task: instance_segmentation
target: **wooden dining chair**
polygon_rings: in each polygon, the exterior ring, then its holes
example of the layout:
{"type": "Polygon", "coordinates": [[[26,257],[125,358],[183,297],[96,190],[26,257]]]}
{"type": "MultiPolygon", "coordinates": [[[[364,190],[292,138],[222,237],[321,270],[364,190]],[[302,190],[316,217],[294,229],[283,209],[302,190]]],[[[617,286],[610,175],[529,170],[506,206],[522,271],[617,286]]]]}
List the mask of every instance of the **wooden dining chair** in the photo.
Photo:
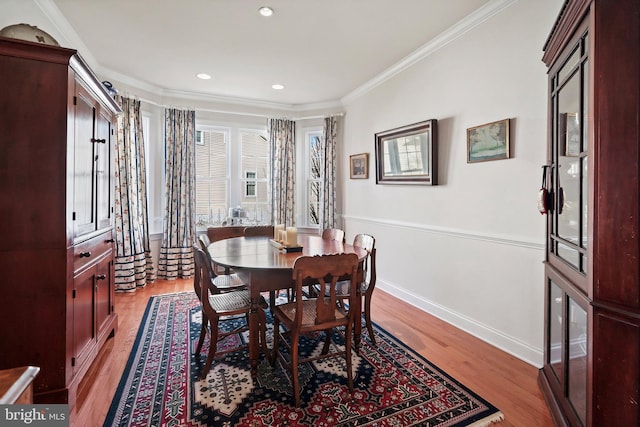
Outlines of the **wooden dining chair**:
{"type": "Polygon", "coordinates": [[[212,270],[212,287],[209,289],[214,293],[221,293],[239,290],[248,288],[246,284],[236,273],[228,273],[224,271],[216,271],[216,266],[211,259],[208,251],[208,247],[211,242],[206,234],[199,234],[198,239],[200,247],[203,251],[211,264],[212,270]]]}
{"type": "Polygon", "coordinates": [[[360,293],[364,299],[364,303],[363,307],[367,331],[372,342],[376,347],[377,345],[373,331],[371,316],[371,301],[376,282],[376,257],[375,238],[367,234],[357,234],[354,238],[353,246],[367,250],[368,254],[363,263],[363,280],[360,284],[360,293]]]}
{"type": "MultiPolygon", "coordinates": [[[[365,323],[370,338],[375,347],[377,345],[373,331],[371,316],[371,301],[376,282],[376,257],[375,238],[367,234],[358,234],[354,237],[353,246],[367,250],[367,255],[363,262],[363,280],[359,285],[361,298],[364,299],[363,309],[365,317],[365,323]]],[[[315,284],[310,295],[318,295],[320,291],[319,285],[315,284]]],[[[355,321],[361,321],[357,317],[355,321]]]]}
{"type": "Polygon", "coordinates": [[[265,225],[263,226],[253,226],[244,228],[244,237],[256,236],[269,237],[274,238],[274,225],[265,225]]]}
{"type": "MultiPolygon", "coordinates": [[[[248,347],[248,343],[218,351],[218,343],[228,336],[240,333],[248,330],[248,317],[251,307],[250,293],[246,289],[223,293],[212,293],[206,284],[212,283],[212,274],[211,264],[205,253],[201,248],[194,246],[193,250],[195,263],[194,290],[201,303],[202,313],[202,325],[198,343],[195,354],[196,356],[200,353],[207,330],[210,335],[210,345],[205,366],[201,374],[201,378],[205,378],[209,371],[215,357],[234,351],[248,347]],[[221,332],[219,327],[221,322],[234,321],[243,316],[247,322],[237,328],[221,332]]],[[[266,341],[266,316],[263,309],[267,307],[266,302],[262,297],[258,313],[259,321],[260,339],[264,344],[266,341]]]]}
{"type": "Polygon", "coordinates": [[[344,293],[356,289],[355,279],[358,267],[358,256],[352,253],[300,257],[294,263],[292,276],[295,281],[295,291],[292,302],[274,307],[274,337],[273,352],[270,362],[273,367],[278,359],[290,370],[293,387],[293,391],[296,407],[300,406],[299,364],[315,360],[342,356],[345,360],[347,379],[349,390],[353,392],[353,379],[351,355],[353,328],[355,317],[354,311],[345,309],[345,305],[339,305],[338,300],[349,297],[349,307],[353,307],[358,294],[354,291],[348,295],[344,293]],[[324,346],[319,355],[306,354],[301,358],[299,353],[300,335],[313,333],[319,331],[325,331],[324,346]],[[329,296],[308,299],[303,297],[302,288],[309,283],[319,283],[325,291],[321,294],[329,296]],[[334,351],[330,351],[334,330],[343,338],[343,345],[334,347],[334,351]],[[288,348],[289,356],[288,360],[278,349],[281,342],[288,348]],[[338,278],[350,278],[349,286],[340,288],[338,278]],[[280,324],[285,328],[281,332],[280,324]]]}
{"type": "Polygon", "coordinates": [[[329,229],[324,229],[322,232],[322,238],[325,239],[334,240],[342,242],[344,242],[345,233],[342,229],[332,228],[327,228],[329,229]]]}

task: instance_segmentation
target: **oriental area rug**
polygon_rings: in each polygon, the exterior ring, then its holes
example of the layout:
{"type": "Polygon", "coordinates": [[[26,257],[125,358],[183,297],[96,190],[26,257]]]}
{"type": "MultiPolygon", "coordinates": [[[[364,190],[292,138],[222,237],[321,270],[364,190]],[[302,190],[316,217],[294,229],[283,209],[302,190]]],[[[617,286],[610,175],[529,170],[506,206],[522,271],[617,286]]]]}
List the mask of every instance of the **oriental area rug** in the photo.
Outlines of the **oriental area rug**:
{"type": "MultiPolygon", "coordinates": [[[[256,380],[251,379],[247,349],[231,352],[217,358],[206,378],[200,379],[209,345],[207,337],[200,356],[194,356],[201,325],[200,303],[193,292],[151,296],[129,359],[105,421],[105,426],[438,426],[485,426],[503,419],[501,412],[378,326],[373,325],[377,346],[372,345],[367,333],[363,333],[360,355],[353,351],[354,393],[348,391],[343,359],[329,359],[311,362],[300,366],[301,405],[296,409],[287,370],[278,364],[273,369],[263,357],[256,380]]],[[[244,333],[228,336],[226,345],[234,346],[248,338],[244,333]]],[[[302,342],[301,353],[316,351],[315,340],[302,342]]]]}

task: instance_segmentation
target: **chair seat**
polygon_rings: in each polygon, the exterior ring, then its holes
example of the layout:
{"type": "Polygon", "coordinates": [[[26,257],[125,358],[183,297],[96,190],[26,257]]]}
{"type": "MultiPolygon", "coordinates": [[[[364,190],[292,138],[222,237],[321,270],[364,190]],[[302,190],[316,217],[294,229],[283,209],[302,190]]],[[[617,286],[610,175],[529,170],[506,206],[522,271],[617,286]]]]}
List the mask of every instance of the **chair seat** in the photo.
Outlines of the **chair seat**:
{"type": "MultiPolygon", "coordinates": [[[[301,329],[304,330],[312,330],[316,329],[315,319],[316,319],[316,299],[307,299],[302,302],[303,311],[301,329]]],[[[296,313],[296,303],[291,303],[283,304],[276,306],[275,310],[281,313],[286,319],[281,318],[287,327],[293,323],[296,313]]],[[[336,307],[335,314],[337,324],[344,324],[347,320],[347,314],[336,307]]],[[[323,328],[327,328],[325,324],[323,328]]]]}
{"type": "Polygon", "coordinates": [[[238,275],[234,273],[235,274],[230,274],[220,275],[216,276],[212,281],[214,286],[220,291],[238,290],[246,288],[246,285],[238,275]]]}
{"type": "Polygon", "coordinates": [[[213,309],[220,315],[226,315],[246,312],[250,308],[251,304],[249,292],[245,290],[240,291],[209,295],[209,301],[213,309]]]}

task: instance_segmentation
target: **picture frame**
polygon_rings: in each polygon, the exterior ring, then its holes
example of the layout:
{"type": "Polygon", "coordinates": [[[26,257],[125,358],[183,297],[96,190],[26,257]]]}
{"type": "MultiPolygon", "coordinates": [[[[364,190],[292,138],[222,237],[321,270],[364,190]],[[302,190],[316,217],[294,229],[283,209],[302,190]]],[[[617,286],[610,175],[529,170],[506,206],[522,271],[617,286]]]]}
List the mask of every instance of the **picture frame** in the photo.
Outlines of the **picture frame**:
{"type": "Polygon", "coordinates": [[[376,184],[401,184],[424,185],[437,185],[437,119],[432,119],[380,132],[375,134],[376,176],[376,184]]]}
{"type": "Polygon", "coordinates": [[[581,131],[578,114],[576,113],[565,113],[561,115],[564,122],[563,130],[564,132],[564,148],[563,152],[566,157],[576,157],[580,155],[581,149],[581,143],[580,139],[581,135],[581,131]]]}
{"type": "Polygon", "coordinates": [[[467,129],[467,163],[483,162],[485,161],[506,159],[510,158],[510,119],[506,119],[500,120],[473,127],[467,129]]]}
{"type": "Polygon", "coordinates": [[[368,179],[368,153],[361,153],[361,154],[350,155],[350,179],[368,179]]]}

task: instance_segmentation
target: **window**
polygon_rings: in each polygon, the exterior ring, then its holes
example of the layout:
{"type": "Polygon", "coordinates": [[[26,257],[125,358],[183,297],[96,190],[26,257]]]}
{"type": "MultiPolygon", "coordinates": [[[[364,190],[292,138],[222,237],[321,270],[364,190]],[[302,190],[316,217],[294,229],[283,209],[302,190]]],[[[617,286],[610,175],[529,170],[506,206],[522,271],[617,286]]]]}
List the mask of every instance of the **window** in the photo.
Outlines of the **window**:
{"type": "Polygon", "coordinates": [[[267,223],[271,223],[271,209],[270,190],[271,186],[270,167],[270,145],[266,137],[258,131],[244,130],[239,132],[241,152],[241,173],[242,179],[241,188],[243,188],[240,206],[246,210],[246,216],[248,223],[252,224],[267,223]]]}
{"type": "Polygon", "coordinates": [[[195,151],[196,177],[196,221],[198,227],[204,227],[208,225],[221,224],[227,216],[228,194],[227,188],[228,164],[227,143],[229,136],[228,130],[198,130],[195,151]]]}
{"type": "Polygon", "coordinates": [[[322,131],[318,130],[305,133],[305,138],[307,157],[307,171],[306,218],[306,225],[316,227],[320,225],[320,211],[321,207],[320,202],[323,189],[322,181],[321,177],[322,173],[322,158],[321,145],[322,131]]]}
{"type": "Polygon", "coordinates": [[[245,198],[254,197],[256,197],[256,172],[254,171],[248,171],[246,172],[245,173],[245,198]]]}

